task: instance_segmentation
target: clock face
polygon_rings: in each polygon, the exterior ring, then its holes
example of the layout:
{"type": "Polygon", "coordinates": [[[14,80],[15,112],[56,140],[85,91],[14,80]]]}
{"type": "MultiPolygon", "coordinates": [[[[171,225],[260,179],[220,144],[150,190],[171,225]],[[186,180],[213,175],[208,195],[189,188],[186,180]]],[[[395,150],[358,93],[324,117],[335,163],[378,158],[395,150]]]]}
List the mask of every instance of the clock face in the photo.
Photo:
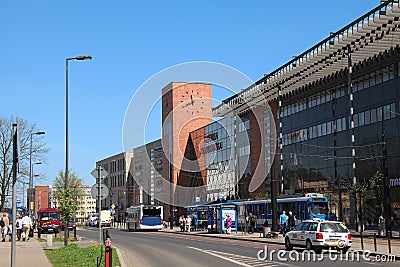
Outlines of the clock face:
{"type": "Polygon", "coordinates": [[[185,91],[182,96],[183,99],[181,101],[183,110],[184,109],[186,109],[186,112],[190,114],[190,113],[194,115],[201,112],[204,108],[204,102],[205,104],[203,97],[198,93],[200,92],[195,92],[193,90],[189,91],[185,91]]]}

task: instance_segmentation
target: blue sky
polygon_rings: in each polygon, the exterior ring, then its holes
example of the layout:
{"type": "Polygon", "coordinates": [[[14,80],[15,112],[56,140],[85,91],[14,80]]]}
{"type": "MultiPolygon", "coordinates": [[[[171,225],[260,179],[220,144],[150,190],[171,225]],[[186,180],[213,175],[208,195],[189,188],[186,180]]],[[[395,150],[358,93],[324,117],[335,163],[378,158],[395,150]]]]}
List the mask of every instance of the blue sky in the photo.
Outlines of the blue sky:
{"type": "MultiPolygon", "coordinates": [[[[242,72],[255,81],[287,62],[294,55],[301,53],[326,37],[378,5],[379,0],[291,1],[206,1],[40,1],[1,1],[0,6],[0,88],[1,96],[0,115],[7,117],[11,115],[19,116],[37,125],[37,130],[46,131],[45,140],[50,148],[46,164],[34,167],[45,179],[39,184],[51,184],[58,171],[65,167],[65,58],[80,55],[92,55],[93,61],[74,61],[69,64],[69,105],[70,166],[87,184],[92,185],[94,181],[90,174],[96,161],[122,151],[122,130],[125,112],[135,91],[151,76],[164,69],[177,64],[194,61],[208,61],[226,64],[242,72]]],[[[160,137],[159,128],[155,127],[149,139],[160,137]]],[[[151,116],[157,123],[157,112],[151,116]]],[[[139,106],[136,114],[141,115],[139,106]]]]}

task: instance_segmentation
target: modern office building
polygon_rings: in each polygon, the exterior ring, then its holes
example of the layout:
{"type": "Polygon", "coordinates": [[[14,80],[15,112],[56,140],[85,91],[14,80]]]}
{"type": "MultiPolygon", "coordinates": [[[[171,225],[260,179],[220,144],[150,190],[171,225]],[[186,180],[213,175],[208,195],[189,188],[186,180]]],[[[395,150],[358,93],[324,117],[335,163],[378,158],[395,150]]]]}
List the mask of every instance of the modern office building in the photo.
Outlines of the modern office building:
{"type": "Polygon", "coordinates": [[[142,204],[149,205],[157,205],[161,204],[162,182],[163,184],[162,177],[163,173],[162,162],[164,156],[161,144],[161,140],[157,140],[133,149],[134,170],[132,174],[135,179],[134,188],[134,200],[133,205],[138,205],[142,204]]]}
{"type": "Polygon", "coordinates": [[[237,115],[252,111],[248,106],[249,101],[267,103],[272,109],[276,123],[277,141],[277,153],[266,182],[270,184],[271,175],[279,182],[275,184],[280,194],[309,191],[313,185],[315,190],[327,194],[333,204],[337,204],[336,212],[350,223],[362,219],[364,223],[375,223],[383,208],[385,199],[390,201],[393,216],[399,216],[400,188],[396,182],[400,174],[400,154],[399,150],[400,120],[400,71],[400,37],[399,24],[400,10],[398,1],[384,1],[376,8],[336,32],[332,33],[325,39],[265,76],[241,92],[225,100],[223,104],[213,109],[214,116],[225,116],[227,110],[234,110],[237,115]],[[382,181],[376,181],[381,175],[389,179],[382,179],[392,185],[389,190],[382,190],[382,181]],[[341,199],[342,195],[350,196],[351,201],[341,199]]]}
{"type": "Polygon", "coordinates": [[[127,182],[129,178],[130,173],[129,171],[133,156],[133,152],[123,152],[118,154],[114,155],[96,162],[96,168],[101,165],[108,173],[107,177],[106,177],[103,182],[108,188],[109,194],[104,201],[103,199],[101,205],[102,209],[109,209],[114,205],[116,220],[120,220],[124,217],[124,213],[127,206],[127,197],[126,192],[127,182]]]}

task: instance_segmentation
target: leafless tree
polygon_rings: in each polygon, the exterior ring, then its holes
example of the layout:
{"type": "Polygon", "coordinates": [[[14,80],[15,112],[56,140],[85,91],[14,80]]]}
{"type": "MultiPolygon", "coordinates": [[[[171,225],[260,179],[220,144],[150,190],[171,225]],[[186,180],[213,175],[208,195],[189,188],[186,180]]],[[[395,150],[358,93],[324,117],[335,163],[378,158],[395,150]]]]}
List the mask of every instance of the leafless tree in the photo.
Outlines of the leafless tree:
{"type": "Polygon", "coordinates": [[[29,166],[31,138],[32,135],[32,162],[39,161],[45,163],[46,159],[45,157],[49,149],[47,148],[46,144],[43,140],[43,137],[32,133],[36,132],[36,128],[35,124],[30,124],[25,120],[18,117],[12,116],[8,118],[0,117],[0,210],[4,210],[5,207],[6,197],[10,193],[12,186],[13,135],[13,131],[12,124],[16,123],[18,126],[19,148],[19,173],[17,176],[17,182],[25,182],[29,180],[29,172],[30,166],[29,166]]]}

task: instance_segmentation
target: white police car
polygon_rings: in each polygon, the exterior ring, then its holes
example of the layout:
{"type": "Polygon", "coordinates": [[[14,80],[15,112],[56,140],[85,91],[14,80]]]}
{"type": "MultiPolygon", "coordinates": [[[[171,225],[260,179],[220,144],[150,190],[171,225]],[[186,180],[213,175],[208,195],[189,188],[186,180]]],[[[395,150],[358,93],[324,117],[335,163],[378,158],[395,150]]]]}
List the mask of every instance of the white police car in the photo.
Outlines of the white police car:
{"type": "Polygon", "coordinates": [[[304,247],[308,250],[314,250],[319,251],[325,248],[332,248],[346,252],[351,247],[352,243],[351,234],[345,225],[340,222],[334,221],[306,220],[295,226],[295,229],[285,234],[285,246],[286,250],[291,250],[295,246],[304,247]]]}

